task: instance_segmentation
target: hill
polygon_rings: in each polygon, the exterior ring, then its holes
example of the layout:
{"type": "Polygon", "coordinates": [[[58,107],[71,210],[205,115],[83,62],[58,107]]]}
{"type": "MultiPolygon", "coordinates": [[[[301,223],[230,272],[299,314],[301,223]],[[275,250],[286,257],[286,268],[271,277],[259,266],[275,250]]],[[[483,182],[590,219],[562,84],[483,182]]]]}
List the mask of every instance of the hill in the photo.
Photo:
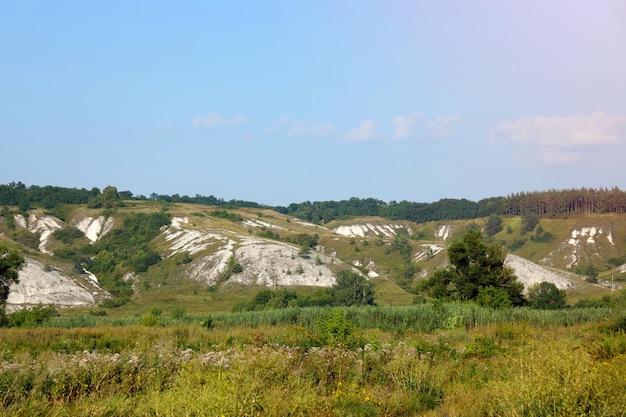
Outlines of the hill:
{"type": "MultiPolygon", "coordinates": [[[[362,273],[376,284],[376,303],[389,305],[410,304],[413,300],[412,288],[420,279],[447,262],[446,247],[451,240],[459,239],[466,227],[486,228],[488,218],[419,223],[403,220],[391,221],[378,217],[355,217],[319,225],[268,209],[258,208],[229,208],[192,204],[145,201],[124,201],[112,208],[90,208],[84,204],[65,205],[62,209],[65,221],[38,208],[23,212],[15,208],[5,208],[12,216],[0,218],[1,240],[24,251],[28,265],[20,274],[21,283],[12,287],[8,303],[11,309],[43,303],[71,306],[102,305],[108,307],[125,305],[122,309],[145,308],[152,305],[183,306],[191,310],[228,309],[261,288],[326,288],[333,285],[337,271],[348,269],[362,273]]],[[[538,282],[547,281],[567,290],[572,300],[609,292],[611,276],[618,287],[624,278],[624,255],[626,248],[626,216],[617,213],[605,214],[575,213],[567,216],[540,219],[530,232],[522,231],[523,219],[519,216],[503,216],[501,230],[490,238],[509,248],[508,262],[526,287],[538,282]],[[583,277],[591,265],[599,276],[583,277]]]]}

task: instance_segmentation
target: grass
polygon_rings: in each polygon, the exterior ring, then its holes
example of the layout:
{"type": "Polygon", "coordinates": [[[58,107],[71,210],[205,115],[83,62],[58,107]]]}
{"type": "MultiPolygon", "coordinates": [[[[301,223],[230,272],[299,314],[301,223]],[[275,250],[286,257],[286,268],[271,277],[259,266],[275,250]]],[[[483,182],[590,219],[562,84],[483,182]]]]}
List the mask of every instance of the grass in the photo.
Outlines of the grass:
{"type": "MultiPolygon", "coordinates": [[[[249,316],[234,314],[216,318],[212,329],[201,327],[194,316],[179,320],[164,319],[161,326],[148,326],[127,323],[115,326],[101,324],[93,328],[4,329],[0,335],[0,416],[282,416],[286,415],[315,416],[559,416],[563,415],[624,416],[626,384],[622,374],[626,366],[626,336],[622,333],[605,333],[600,323],[586,312],[586,321],[563,325],[563,315],[544,312],[545,319],[524,317],[504,320],[495,313],[485,325],[440,327],[430,332],[414,331],[398,332],[360,323],[382,313],[386,321],[407,314],[393,307],[343,311],[353,325],[352,335],[358,339],[358,344],[315,344],[317,333],[314,315],[322,312],[310,308],[312,324],[252,324],[249,316]]],[[[455,306],[445,305],[435,309],[458,313],[455,306]]],[[[288,316],[292,312],[276,312],[273,317],[288,316]]]]}

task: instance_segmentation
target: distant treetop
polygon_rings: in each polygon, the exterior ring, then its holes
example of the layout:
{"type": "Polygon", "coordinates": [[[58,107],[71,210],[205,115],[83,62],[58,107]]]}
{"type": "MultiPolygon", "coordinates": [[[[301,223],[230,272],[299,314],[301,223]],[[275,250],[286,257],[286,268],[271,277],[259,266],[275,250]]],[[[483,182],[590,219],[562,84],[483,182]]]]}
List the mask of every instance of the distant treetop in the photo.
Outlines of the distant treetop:
{"type": "Polygon", "coordinates": [[[27,186],[21,182],[12,182],[8,184],[0,184],[0,206],[16,206],[23,210],[27,210],[33,207],[52,209],[62,204],[87,204],[94,201],[127,200],[143,200],[231,207],[267,208],[311,222],[321,224],[338,219],[361,216],[377,216],[394,220],[407,220],[419,223],[431,221],[470,219],[496,215],[512,215],[535,214],[539,216],[555,216],[572,212],[593,213],[626,213],[626,193],[618,188],[587,188],[514,193],[504,197],[493,197],[480,200],[476,202],[465,199],[444,199],[431,203],[400,201],[385,202],[374,198],[363,199],[354,197],[347,200],[293,203],[287,207],[275,206],[266,206],[252,201],[238,200],[226,200],[212,196],[164,195],[153,193],[148,197],[140,195],[135,197],[131,191],[117,191],[116,187],[109,185],[101,192],[96,186],[92,190],[49,186],[27,186]]]}

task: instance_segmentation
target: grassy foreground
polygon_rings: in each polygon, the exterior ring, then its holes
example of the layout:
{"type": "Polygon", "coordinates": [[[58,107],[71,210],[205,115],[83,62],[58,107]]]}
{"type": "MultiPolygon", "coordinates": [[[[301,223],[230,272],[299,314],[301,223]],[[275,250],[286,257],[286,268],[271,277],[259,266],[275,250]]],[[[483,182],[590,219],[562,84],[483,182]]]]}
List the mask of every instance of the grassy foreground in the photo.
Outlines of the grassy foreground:
{"type": "Polygon", "coordinates": [[[496,312],[468,305],[438,304],[402,308],[334,309],[302,309],[244,314],[226,314],[207,317],[180,315],[174,318],[154,312],[138,318],[106,322],[107,317],[98,317],[99,323],[58,317],[44,327],[0,330],[0,416],[413,416],[626,416],[626,352],[625,317],[607,309],[572,309],[552,312],[521,309],[496,312]]]}

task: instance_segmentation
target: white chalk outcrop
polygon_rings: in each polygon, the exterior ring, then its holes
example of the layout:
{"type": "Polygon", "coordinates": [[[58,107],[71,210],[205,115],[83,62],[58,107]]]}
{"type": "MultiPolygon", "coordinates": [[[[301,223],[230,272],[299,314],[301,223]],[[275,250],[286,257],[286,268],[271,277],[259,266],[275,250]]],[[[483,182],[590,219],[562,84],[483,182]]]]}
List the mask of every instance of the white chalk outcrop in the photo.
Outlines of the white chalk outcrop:
{"type": "MultiPolygon", "coordinates": [[[[244,284],[252,284],[269,287],[284,286],[310,286],[331,287],[335,281],[333,274],[326,264],[332,262],[332,258],[320,252],[312,251],[307,255],[300,256],[300,248],[286,243],[237,234],[227,230],[209,228],[195,229],[189,227],[189,218],[174,217],[169,228],[164,233],[165,240],[169,243],[170,251],[164,256],[170,256],[187,251],[194,259],[187,268],[187,273],[192,278],[213,285],[219,282],[230,258],[234,256],[243,269],[241,273],[230,275],[229,282],[244,284]]],[[[253,223],[259,225],[258,220],[253,223]]]]}
{"type": "Polygon", "coordinates": [[[575,287],[576,280],[574,275],[559,271],[555,271],[518,256],[512,254],[508,254],[505,261],[505,265],[510,267],[514,270],[519,282],[523,284],[526,292],[530,286],[543,282],[548,282],[553,284],[560,289],[571,289],[575,287]]]}
{"type": "Polygon", "coordinates": [[[28,230],[30,233],[39,234],[39,238],[40,242],[38,248],[43,253],[51,255],[54,254],[45,247],[51,234],[55,231],[63,228],[62,223],[60,220],[52,216],[46,215],[38,217],[32,212],[26,220],[23,215],[19,214],[14,215],[14,219],[17,225],[28,230]]]}
{"type": "Polygon", "coordinates": [[[615,247],[612,232],[609,225],[604,227],[598,225],[577,228],[572,230],[569,238],[562,242],[557,249],[551,252],[539,262],[548,265],[561,265],[565,263],[564,268],[569,269],[580,264],[581,259],[591,263],[590,259],[597,256],[600,257],[600,252],[610,247],[615,247]]]}
{"type": "Polygon", "coordinates": [[[53,268],[33,259],[27,258],[25,266],[19,273],[19,283],[11,285],[7,303],[7,311],[13,311],[23,308],[43,304],[53,304],[60,307],[84,306],[95,305],[99,298],[106,298],[107,294],[99,286],[94,276],[88,276],[82,283],[62,271],[53,268]]]}
{"type": "MultiPolygon", "coordinates": [[[[377,224],[368,223],[364,224],[342,225],[332,230],[339,235],[350,237],[363,237],[372,236],[393,237],[397,235],[399,229],[405,229],[404,225],[396,224],[377,224]]],[[[409,228],[407,233],[411,234],[412,232],[409,228]]]]}
{"type": "Polygon", "coordinates": [[[106,217],[102,216],[96,217],[91,217],[87,216],[78,220],[74,224],[75,227],[84,233],[91,243],[94,243],[109,232],[113,227],[115,221],[113,217],[106,217]]]}

